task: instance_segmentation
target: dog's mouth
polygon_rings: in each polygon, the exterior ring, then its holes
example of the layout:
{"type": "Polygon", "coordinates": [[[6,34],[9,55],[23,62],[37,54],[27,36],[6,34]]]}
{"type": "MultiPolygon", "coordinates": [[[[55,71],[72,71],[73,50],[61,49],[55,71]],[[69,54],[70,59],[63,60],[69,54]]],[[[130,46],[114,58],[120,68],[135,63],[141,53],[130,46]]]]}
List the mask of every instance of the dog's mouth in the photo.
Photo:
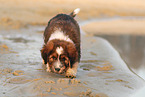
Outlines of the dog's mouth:
{"type": "Polygon", "coordinates": [[[52,73],[53,72],[59,74],[63,74],[67,71],[66,70],[65,66],[64,66],[60,68],[55,68],[53,65],[51,68],[52,73]]]}
{"type": "Polygon", "coordinates": [[[53,62],[51,66],[50,67],[51,71],[55,73],[62,74],[66,72],[66,65],[58,59],[57,61],[53,62]]]}

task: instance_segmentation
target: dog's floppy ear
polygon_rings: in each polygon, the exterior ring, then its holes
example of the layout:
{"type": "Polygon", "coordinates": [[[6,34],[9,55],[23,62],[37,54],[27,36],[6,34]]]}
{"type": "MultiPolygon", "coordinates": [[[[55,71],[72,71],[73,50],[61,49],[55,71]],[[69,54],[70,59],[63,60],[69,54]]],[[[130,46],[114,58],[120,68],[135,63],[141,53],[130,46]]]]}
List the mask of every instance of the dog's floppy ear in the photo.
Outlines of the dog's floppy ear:
{"type": "Polygon", "coordinates": [[[68,55],[69,53],[70,63],[71,68],[73,64],[77,61],[78,61],[78,53],[76,49],[75,45],[69,44],[67,47],[68,55]]]}
{"type": "Polygon", "coordinates": [[[48,55],[52,50],[54,46],[53,42],[51,41],[46,44],[44,45],[43,46],[41,50],[41,57],[43,58],[44,62],[44,64],[47,64],[47,59],[48,55]]]}

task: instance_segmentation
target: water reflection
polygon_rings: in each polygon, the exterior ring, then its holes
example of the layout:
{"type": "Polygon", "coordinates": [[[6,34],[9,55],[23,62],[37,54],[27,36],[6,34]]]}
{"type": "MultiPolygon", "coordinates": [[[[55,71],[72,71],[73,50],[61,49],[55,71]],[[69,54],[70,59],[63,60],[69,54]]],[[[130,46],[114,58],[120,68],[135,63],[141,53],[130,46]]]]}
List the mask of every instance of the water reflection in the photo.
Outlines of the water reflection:
{"type": "Polygon", "coordinates": [[[102,37],[106,39],[115,47],[118,52],[119,50],[119,52],[121,56],[131,69],[133,69],[135,72],[141,68],[145,68],[145,36],[141,36],[129,35],[96,35],[102,37]]]}

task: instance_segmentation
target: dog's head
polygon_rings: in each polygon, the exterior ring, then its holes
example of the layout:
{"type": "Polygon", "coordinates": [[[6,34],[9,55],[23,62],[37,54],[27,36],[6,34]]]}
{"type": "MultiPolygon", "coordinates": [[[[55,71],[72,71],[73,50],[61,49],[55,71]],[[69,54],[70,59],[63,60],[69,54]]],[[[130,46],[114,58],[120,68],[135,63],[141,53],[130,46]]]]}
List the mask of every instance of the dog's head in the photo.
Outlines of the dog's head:
{"type": "Polygon", "coordinates": [[[46,43],[43,47],[41,51],[41,55],[44,61],[44,63],[49,65],[51,71],[57,73],[61,74],[65,72],[69,67],[73,67],[72,66],[78,59],[78,53],[74,44],[72,43],[61,40],[53,40],[49,41],[47,44],[46,43]]]}

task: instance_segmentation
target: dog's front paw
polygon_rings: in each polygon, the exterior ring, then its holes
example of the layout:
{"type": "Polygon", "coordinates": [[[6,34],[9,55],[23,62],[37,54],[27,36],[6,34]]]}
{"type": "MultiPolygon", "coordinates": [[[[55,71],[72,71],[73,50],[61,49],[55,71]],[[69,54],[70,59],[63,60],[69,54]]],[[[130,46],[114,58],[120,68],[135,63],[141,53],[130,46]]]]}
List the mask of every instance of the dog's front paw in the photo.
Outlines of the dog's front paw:
{"type": "Polygon", "coordinates": [[[76,78],[76,72],[72,69],[69,68],[66,72],[65,76],[69,78],[76,78]]]}
{"type": "Polygon", "coordinates": [[[46,70],[47,72],[51,72],[49,65],[50,64],[46,64],[46,70]]]}
{"type": "Polygon", "coordinates": [[[47,72],[51,72],[51,71],[48,67],[46,70],[47,72]]]}

